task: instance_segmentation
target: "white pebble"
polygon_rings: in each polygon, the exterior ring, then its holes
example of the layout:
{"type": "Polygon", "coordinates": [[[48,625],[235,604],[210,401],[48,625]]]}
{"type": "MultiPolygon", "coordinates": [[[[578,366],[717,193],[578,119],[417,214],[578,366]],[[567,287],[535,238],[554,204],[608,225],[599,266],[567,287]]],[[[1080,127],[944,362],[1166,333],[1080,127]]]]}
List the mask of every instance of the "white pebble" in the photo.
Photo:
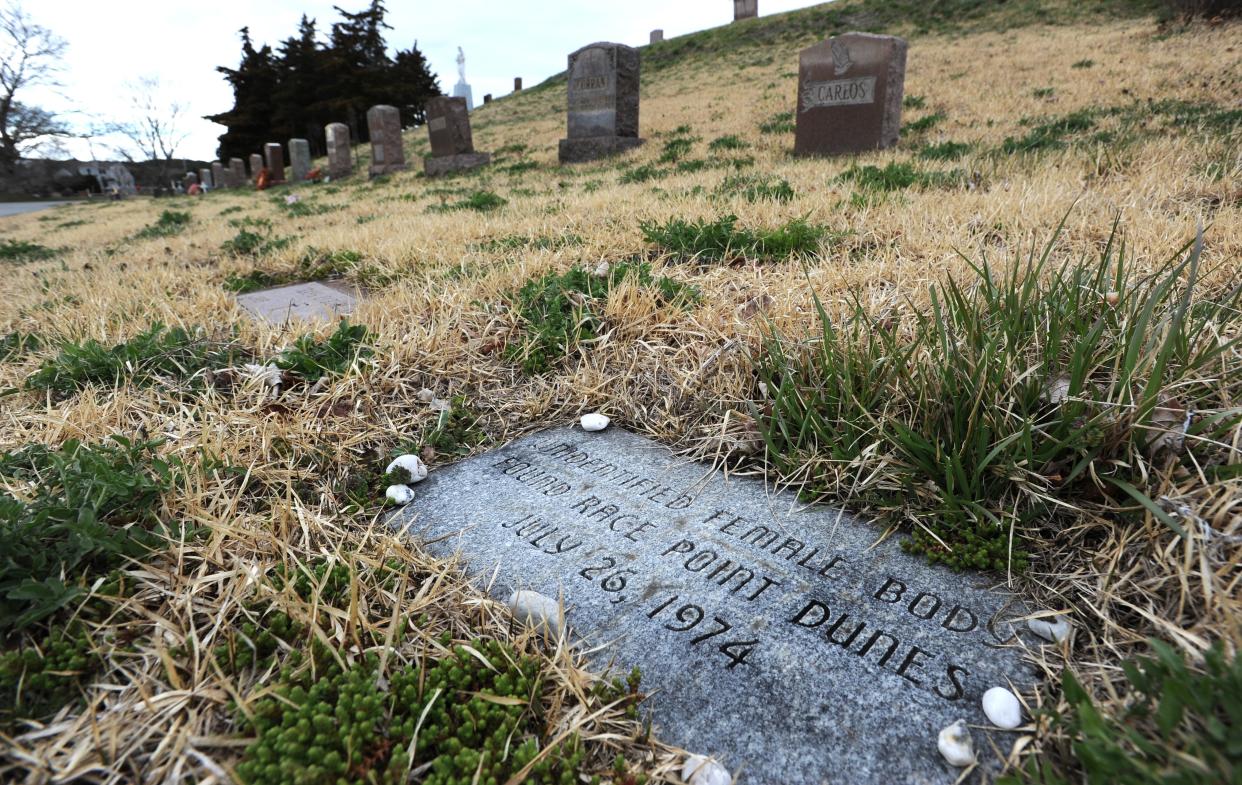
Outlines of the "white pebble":
{"type": "Polygon", "coordinates": [[[701,755],[693,754],[688,757],[683,765],[681,772],[681,779],[690,785],[730,785],[732,781],[731,775],[722,765],[713,759],[701,755]]]}
{"type": "Polygon", "coordinates": [[[982,707],[989,720],[996,726],[1003,729],[1015,729],[1022,723],[1022,715],[1021,706],[1017,698],[1008,689],[1000,687],[994,687],[987,690],[982,697],[982,707]]]}
{"type": "Polygon", "coordinates": [[[398,457],[387,466],[386,473],[391,474],[399,470],[404,470],[409,476],[408,483],[419,483],[428,476],[428,470],[420,457],[412,454],[406,454],[398,457]]]}
{"type": "Polygon", "coordinates": [[[1068,637],[1072,628],[1071,624],[1067,617],[1062,614],[1052,618],[1028,619],[1028,626],[1031,631],[1042,638],[1055,643],[1060,643],[1068,637]]]}
{"type": "Polygon", "coordinates": [[[386,497],[397,505],[404,506],[413,501],[415,497],[414,491],[404,484],[390,485],[386,491],[386,497]]]}
{"type": "Polygon", "coordinates": [[[432,401],[435,397],[435,393],[431,390],[427,388],[423,388],[418,392],[417,397],[421,402],[428,403],[432,401]]]}
{"type": "Polygon", "coordinates": [[[950,765],[957,767],[964,767],[976,763],[976,759],[971,734],[964,720],[959,720],[939,731],[937,744],[941,754],[950,765]]]}
{"type": "Polygon", "coordinates": [[[507,604],[514,616],[520,621],[540,629],[546,628],[553,636],[559,636],[561,628],[560,606],[556,600],[534,591],[521,590],[515,592],[510,596],[507,604]]]}
{"type": "Polygon", "coordinates": [[[274,364],[261,365],[257,364],[245,364],[243,367],[244,372],[251,378],[261,379],[266,386],[275,387],[281,385],[283,376],[280,368],[274,364]]]}
{"type": "Polygon", "coordinates": [[[610,423],[610,418],[598,413],[589,413],[581,417],[580,423],[583,430],[592,432],[605,430],[610,423]]]}
{"type": "Polygon", "coordinates": [[[599,278],[607,278],[611,269],[608,261],[603,261],[593,270],[593,276],[599,278]]]}

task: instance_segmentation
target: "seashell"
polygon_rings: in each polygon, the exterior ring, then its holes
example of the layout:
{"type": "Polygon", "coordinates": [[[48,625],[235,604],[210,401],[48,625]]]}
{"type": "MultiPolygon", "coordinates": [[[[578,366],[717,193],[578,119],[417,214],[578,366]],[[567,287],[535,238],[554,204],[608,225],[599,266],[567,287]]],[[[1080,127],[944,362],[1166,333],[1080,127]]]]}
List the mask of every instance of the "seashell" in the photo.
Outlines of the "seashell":
{"type": "Polygon", "coordinates": [[[401,484],[388,486],[385,497],[400,507],[408,504],[414,500],[415,495],[412,489],[405,485],[401,484]]]}
{"type": "Polygon", "coordinates": [[[533,626],[537,629],[545,629],[554,636],[559,636],[562,627],[559,602],[547,596],[530,590],[518,590],[509,597],[507,604],[516,619],[524,623],[533,626]]]}
{"type": "Polygon", "coordinates": [[[939,732],[937,744],[939,751],[949,764],[956,767],[963,767],[971,765],[977,762],[970,732],[964,720],[959,719],[939,732]]]}
{"type": "Polygon", "coordinates": [[[982,697],[982,707],[989,720],[996,726],[1003,729],[1013,729],[1022,724],[1022,713],[1021,706],[1017,698],[1008,689],[1001,687],[994,687],[987,690],[982,697]]]}
{"type": "Polygon", "coordinates": [[[406,454],[400,456],[390,463],[385,471],[390,475],[398,470],[404,470],[409,476],[408,483],[419,483],[428,476],[428,470],[419,456],[411,454],[406,454]]]}
{"type": "Polygon", "coordinates": [[[1029,619],[1027,623],[1030,630],[1040,637],[1051,642],[1060,643],[1068,637],[1072,629],[1069,619],[1063,614],[1050,618],[1029,619]]]}
{"type": "Polygon", "coordinates": [[[586,431],[601,431],[608,427],[610,423],[610,418],[598,413],[589,413],[582,416],[580,422],[582,428],[586,431]]]}
{"type": "Polygon", "coordinates": [[[696,754],[692,754],[686,760],[681,769],[681,779],[689,785],[731,785],[732,778],[728,771],[718,762],[711,758],[696,754]]]}

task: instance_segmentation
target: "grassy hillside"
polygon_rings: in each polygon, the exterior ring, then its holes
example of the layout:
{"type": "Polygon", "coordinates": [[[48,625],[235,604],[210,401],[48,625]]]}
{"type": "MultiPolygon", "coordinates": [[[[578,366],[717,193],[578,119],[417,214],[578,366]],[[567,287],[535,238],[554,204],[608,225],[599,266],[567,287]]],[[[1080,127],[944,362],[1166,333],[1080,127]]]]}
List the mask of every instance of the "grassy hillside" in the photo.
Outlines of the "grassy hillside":
{"type": "Polygon", "coordinates": [[[98,202],[0,221],[0,555],[0,776],[120,782],[240,777],[249,782],[404,777],[409,705],[370,700],[368,685],[435,686],[514,698],[431,710],[418,764],[434,760],[435,781],[470,781],[485,751],[488,777],[570,781],[578,771],[615,783],[674,781],[682,758],[642,725],[638,684],[585,670],[572,649],[543,645],[445,563],[389,537],[380,524],[388,459],[415,450],[435,468],[593,410],[678,449],[849,506],[895,528],[926,558],[986,574],[1073,620],[1073,637],[1031,655],[1049,679],[1023,695],[1033,717],[1009,773],[1020,781],[1155,782],[1175,771],[1189,783],[1240,770],[1236,724],[1240,606],[1242,337],[1242,26],[1161,24],[1144,3],[950,0],[935,2],[840,2],[685,36],[643,49],[642,149],[618,160],[560,168],[555,151],[566,121],[563,77],[474,112],[475,147],[496,154],[490,169],[435,181],[417,174],[429,144],[422,128],[406,134],[409,173],[167,201],[98,202]],[[910,35],[903,139],[896,149],[852,158],[796,159],[791,154],[798,49],[844,28],[910,35]],[[245,318],[233,294],[283,281],[338,278],[366,295],[349,324],[267,326],[245,318]],[[346,698],[357,706],[347,728],[327,718],[346,698]],[[488,739],[498,732],[521,750],[503,761],[488,739]],[[467,707],[485,718],[487,732],[465,731],[467,707]]]}

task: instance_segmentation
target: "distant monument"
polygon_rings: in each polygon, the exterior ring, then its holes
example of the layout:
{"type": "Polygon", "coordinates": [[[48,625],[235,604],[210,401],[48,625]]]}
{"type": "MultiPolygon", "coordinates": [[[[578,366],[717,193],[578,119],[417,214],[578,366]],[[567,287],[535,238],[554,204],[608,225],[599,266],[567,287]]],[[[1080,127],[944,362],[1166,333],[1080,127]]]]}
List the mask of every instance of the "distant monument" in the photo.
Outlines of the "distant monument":
{"type": "Polygon", "coordinates": [[[800,53],[795,143],[794,153],[801,155],[827,155],[846,154],[891,147],[897,143],[900,131],[907,44],[903,38],[865,33],[846,33],[807,48],[800,53]]]}
{"type": "Polygon", "coordinates": [[[311,156],[309,140],[296,138],[289,140],[288,144],[293,182],[303,182],[307,180],[311,167],[311,156]]]}
{"type": "Polygon", "coordinates": [[[734,0],[734,21],[758,17],[758,13],[757,6],[758,0],[734,0]]]}
{"type": "Polygon", "coordinates": [[[334,180],[346,177],[352,174],[353,166],[349,125],[337,122],[328,125],[325,130],[328,150],[328,175],[334,180]]]}
{"type": "Polygon", "coordinates": [[[490,163],[492,156],[488,153],[478,153],[474,151],[471,128],[465,99],[458,97],[439,97],[430,99],[425,108],[432,155],[424,159],[425,173],[428,177],[475,168],[490,163]]]}
{"type": "Polygon", "coordinates": [[[282,146],[278,143],[267,143],[264,147],[264,153],[266,161],[266,167],[269,173],[269,183],[275,184],[285,182],[285,171],[283,151],[282,146]]]}
{"type": "Polygon", "coordinates": [[[520,92],[523,88],[523,81],[522,77],[514,77],[514,85],[513,92],[520,92]]]}
{"type": "Polygon", "coordinates": [[[567,137],[559,142],[559,161],[565,163],[591,161],[635,148],[645,141],[639,138],[639,100],[640,66],[638,50],[621,44],[601,42],[586,46],[569,55],[567,87],[567,137]]]}
{"type": "Polygon", "coordinates": [[[249,155],[250,177],[252,182],[257,180],[260,172],[264,167],[264,160],[262,155],[257,153],[249,155]]]}
{"type": "Polygon", "coordinates": [[[118,194],[133,195],[137,193],[135,178],[128,168],[121,164],[115,163],[108,167],[101,175],[101,179],[106,190],[110,191],[114,189],[118,194]]]}
{"type": "Polygon", "coordinates": [[[474,108],[471,86],[466,82],[465,73],[465,57],[462,48],[458,46],[458,54],[456,59],[459,76],[459,79],[453,89],[453,97],[458,97],[465,98],[468,111],[474,108]]]}
{"type": "Polygon", "coordinates": [[[654,44],[659,43],[664,41],[664,29],[655,29],[650,32],[649,44],[654,44]]]}
{"type": "Polygon", "coordinates": [[[368,176],[373,177],[407,169],[402,141],[400,113],[396,107],[388,105],[377,105],[367,111],[367,120],[372,148],[372,158],[368,176]]]}
{"type": "Polygon", "coordinates": [[[211,172],[212,176],[211,181],[215,188],[223,190],[229,187],[225,177],[225,166],[220,162],[212,162],[211,167],[211,172]]]}
{"type": "Polygon", "coordinates": [[[241,188],[245,186],[246,178],[245,164],[241,158],[230,158],[228,170],[229,171],[230,187],[235,188],[241,188]]]}

